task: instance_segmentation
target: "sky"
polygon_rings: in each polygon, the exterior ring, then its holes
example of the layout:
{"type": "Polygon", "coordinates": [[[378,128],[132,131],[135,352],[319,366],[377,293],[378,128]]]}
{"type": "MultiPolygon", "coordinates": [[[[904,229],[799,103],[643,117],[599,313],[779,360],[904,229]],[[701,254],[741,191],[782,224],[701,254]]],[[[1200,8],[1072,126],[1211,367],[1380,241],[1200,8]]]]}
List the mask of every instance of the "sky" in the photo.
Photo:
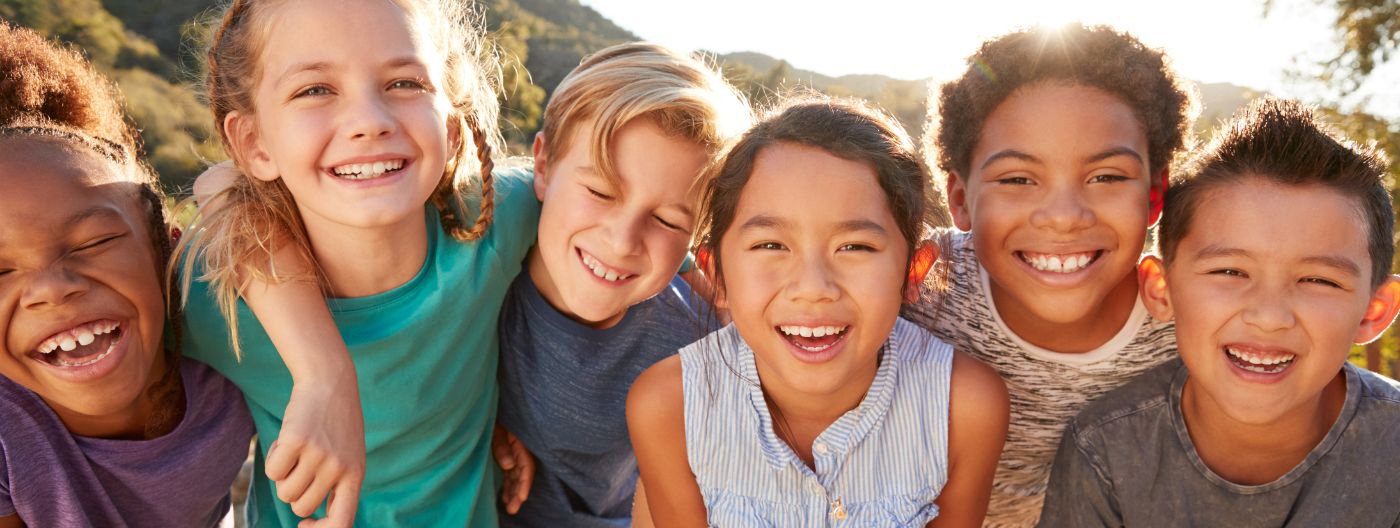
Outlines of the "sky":
{"type": "MultiPolygon", "coordinates": [[[[1288,74],[1313,72],[1315,63],[1337,48],[1332,28],[1333,10],[1312,0],[1276,0],[1266,17],[1262,0],[989,0],[950,2],[939,0],[710,0],[684,3],[671,0],[580,0],[641,38],[684,50],[703,49],[716,52],[754,51],[785,59],[795,67],[835,76],[857,73],[875,73],[903,79],[952,79],[962,71],[965,59],[984,40],[1025,24],[1076,22],[1111,25],[1134,34],[1147,45],[1165,50],[1181,74],[1199,82],[1226,82],[1315,102],[1327,96],[1320,86],[1288,74]]],[[[1379,70],[1356,97],[1341,102],[1349,107],[1367,97],[1366,110],[1400,120],[1400,58],[1379,70]]]]}

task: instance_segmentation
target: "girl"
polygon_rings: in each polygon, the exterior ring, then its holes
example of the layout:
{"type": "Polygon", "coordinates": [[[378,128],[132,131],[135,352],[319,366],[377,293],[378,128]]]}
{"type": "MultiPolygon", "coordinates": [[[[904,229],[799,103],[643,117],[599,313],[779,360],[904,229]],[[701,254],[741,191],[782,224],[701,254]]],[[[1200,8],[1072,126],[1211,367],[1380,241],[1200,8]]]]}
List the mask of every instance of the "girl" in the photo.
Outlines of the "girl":
{"type": "Polygon", "coordinates": [[[180,357],[178,331],[166,334],[165,286],[159,278],[172,246],[155,177],[135,158],[135,140],[122,118],[114,89],[75,52],[59,49],[32,31],[0,25],[0,141],[0,287],[0,419],[0,526],[217,526],[229,508],[229,487],[245,458],[253,425],[235,387],[208,367],[180,357]]]}
{"type": "Polygon", "coordinates": [[[911,297],[936,256],[932,245],[917,245],[929,219],[942,213],[929,204],[929,176],[907,136],[890,118],[855,103],[815,100],[796,102],[761,121],[727,154],[707,189],[701,221],[701,250],[712,255],[718,307],[728,309],[735,322],[645,371],[629,392],[628,423],[645,486],[636,520],[666,526],[817,526],[842,522],[886,526],[976,526],[983,517],[993,469],[1006,430],[1006,391],[995,373],[897,316],[902,299],[911,297]]]}
{"type": "Polygon", "coordinates": [[[1171,323],[1152,318],[1138,298],[1136,266],[1155,216],[1173,157],[1183,149],[1194,117],[1192,99],[1163,54],[1112,28],[1073,26],[1016,31],[987,41],[970,59],[963,77],[941,86],[936,122],[930,122],[928,152],[946,177],[948,205],[959,232],[948,234],[944,250],[951,278],[946,290],[906,309],[906,317],[996,369],[1007,383],[1011,404],[1011,427],[993,487],[987,524],[996,527],[1028,527],[1036,523],[1054,454],[1067,421],[1086,403],[1176,355],[1171,323]]]}
{"type": "Polygon", "coordinates": [[[203,221],[187,251],[183,278],[189,283],[186,325],[191,330],[190,355],[206,360],[244,389],[260,437],[249,507],[250,521],[287,526],[312,513],[329,494],[331,518],[371,526],[496,525],[489,441],[496,403],[496,313],[533,237],[539,209],[527,177],[517,172],[492,176],[491,154],[499,142],[492,65],[478,33],[456,3],[449,1],[299,0],[278,2],[234,1],[210,42],[207,85],[218,132],[242,173],[203,221]],[[275,283],[288,277],[271,269],[272,250],[298,255],[328,293],[331,313],[353,359],[363,413],[367,462],[362,497],[313,457],[282,464],[266,440],[278,438],[283,421],[321,412],[311,405],[288,408],[297,369],[281,361],[268,333],[284,333],[296,321],[267,316],[254,321],[237,296],[248,279],[275,283]],[[468,183],[480,184],[480,193],[467,191],[468,183]]]}

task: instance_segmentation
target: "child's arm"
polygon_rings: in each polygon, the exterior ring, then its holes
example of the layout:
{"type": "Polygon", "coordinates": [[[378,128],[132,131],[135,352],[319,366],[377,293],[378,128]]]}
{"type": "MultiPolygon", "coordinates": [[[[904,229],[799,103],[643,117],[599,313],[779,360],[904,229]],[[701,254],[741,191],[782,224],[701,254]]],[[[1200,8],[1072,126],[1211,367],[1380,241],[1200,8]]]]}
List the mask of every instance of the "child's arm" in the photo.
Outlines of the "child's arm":
{"type": "Polygon", "coordinates": [[[645,370],[630,388],[626,409],[628,427],[640,471],[639,491],[645,486],[645,494],[638,494],[638,500],[646,500],[646,507],[634,506],[634,515],[650,513],[650,519],[633,518],[634,526],[701,527],[706,526],[706,511],[696,480],[688,465],[685,440],[684,401],[680,357],[674,355],[645,370]]]}
{"type": "Polygon", "coordinates": [[[501,500],[508,514],[516,514],[528,496],[534,474],[535,460],[523,443],[512,433],[498,423],[494,429],[492,439],[492,449],[494,457],[504,474],[504,481],[501,488],[501,500]]]}
{"type": "MultiPolygon", "coordinates": [[[[265,467],[268,478],[275,481],[278,498],[290,504],[297,515],[308,518],[328,497],[327,517],[302,524],[351,527],[365,470],[364,426],[355,368],[317,284],[303,282],[268,283],[251,279],[239,293],[261,324],[293,377],[294,385],[285,413],[280,434],[270,447],[265,467]]],[[[233,164],[225,162],[210,168],[195,181],[194,193],[204,212],[219,207],[218,194],[232,185],[239,175],[233,164]]],[[[295,276],[307,271],[308,264],[288,246],[277,251],[273,258],[276,268],[295,276]]]]}
{"type": "Polygon", "coordinates": [[[995,471],[1007,433],[1009,418],[1009,401],[1005,385],[995,370],[958,351],[954,356],[950,386],[948,457],[949,473],[947,482],[935,502],[939,507],[939,516],[928,524],[929,528],[964,527],[980,527],[985,517],[995,471]]]}
{"type": "Polygon", "coordinates": [[[1049,527],[1063,526],[1088,527],[1116,527],[1123,526],[1120,509],[1103,474],[1095,468],[1075,440],[1078,435],[1072,421],[1065,431],[1055,457],[1039,525],[1049,527]]]}
{"type": "Polygon", "coordinates": [[[0,528],[23,528],[24,526],[22,522],[17,515],[10,515],[8,516],[0,516],[0,528]]]}

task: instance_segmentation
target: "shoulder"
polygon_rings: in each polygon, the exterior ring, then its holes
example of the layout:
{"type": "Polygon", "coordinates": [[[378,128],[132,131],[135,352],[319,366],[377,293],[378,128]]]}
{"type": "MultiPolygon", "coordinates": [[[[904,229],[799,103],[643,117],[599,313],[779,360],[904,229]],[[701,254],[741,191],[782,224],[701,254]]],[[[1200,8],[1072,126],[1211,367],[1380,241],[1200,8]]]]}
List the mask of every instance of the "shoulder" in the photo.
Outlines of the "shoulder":
{"type": "Polygon", "coordinates": [[[1344,367],[1355,375],[1350,379],[1356,379],[1359,386],[1357,393],[1359,399],[1356,418],[1371,427],[1379,427],[1384,430],[1372,432],[1367,435],[1387,436],[1395,440],[1390,442],[1391,445],[1400,445],[1400,382],[1348,363],[1344,367]]]}
{"type": "Polygon", "coordinates": [[[995,370],[967,354],[957,350],[952,357],[952,375],[949,383],[950,401],[950,422],[955,424],[976,422],[986,424],[984,430],[993,430],[1000,429],[1004,435],[1009,419],[1009,397],[1005,383],[995,370]]]}
{"type": "Polygon", "coordinates": [[[1359,397],[1377,400],[1394,406],[1400,412],[1400,381],[1388,378],[1352,364],[1347,363],[1345,368],[1353,372],[1360,385],[1359,397]]]}
{"type": "Polygon", "coordinates": [[[684,395],[683,370],[680,356],[674,355],[660,361],[643,371],[633,383],[629,391],[626,406],[627,421],[634,437],[643,431],[664,431],[684,428],[684,395]]]}
{"type": "Polygon", "coordinates": [[[1122,386],[1117,388],[1090,402],[1069,422],[1073,430],[1083,433],[1089,433],[1108,426],[1114,423],[1155,411],[1169,410],[1173,387],[1178,377],[1188,375],[1180,359],[1172,359],[1141,374],[1122,386]]]}

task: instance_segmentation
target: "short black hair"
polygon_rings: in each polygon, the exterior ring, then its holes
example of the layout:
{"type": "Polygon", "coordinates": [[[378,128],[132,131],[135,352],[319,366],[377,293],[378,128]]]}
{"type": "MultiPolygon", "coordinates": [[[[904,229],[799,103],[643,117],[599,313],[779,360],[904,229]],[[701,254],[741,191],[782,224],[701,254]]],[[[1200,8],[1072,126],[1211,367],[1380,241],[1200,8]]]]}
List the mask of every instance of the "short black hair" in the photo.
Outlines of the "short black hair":
{"type": "Polygon", "coordinates": [[[940,85],[936,108],[931,108],[924,141],[929,163],[940,168],[940,177],[969,171],[971,156],[989,115],[1004,101],[1023,87],[1046,82],[1060,82],[1099,89],[1125,102],[1142,125],[1148,142],[1148,165],[1154,176],[1167,167],[1184,147],[1197,110],[1192,90],[1179,78],[1162,51],[1149,48],[1133,36],[1106,26],[1084,26],[1077,23],[1059,27],[1037,27],[1016,31],[985,41],[977,52],[967,59],[968,67],[959,79],[940,85]]]}
{"type": "Polygon", "coordinates": [[[1372,263],[1371,288],[1378,287],[1389,275],[1395,248],[1393,236],[1394,212],[1385,177],[1387,162],[1384,155],[1375,149],[1348,141],[1319,119],[1312,108],[1294,101],[1265,97],[1254,101],[1236,113],[1210,144],[1197,155],[1182,173],[1175,176],[1164,198],[1164,209],[1157,237],[1159,254],[1167,264],[1173,260],[1177,246],[1190,229],[1196,207],[1209,190],[1252,177],[1280,185],[1320,185],[1354,199],[1367,224],[1369,253],[1372,263]]]}

